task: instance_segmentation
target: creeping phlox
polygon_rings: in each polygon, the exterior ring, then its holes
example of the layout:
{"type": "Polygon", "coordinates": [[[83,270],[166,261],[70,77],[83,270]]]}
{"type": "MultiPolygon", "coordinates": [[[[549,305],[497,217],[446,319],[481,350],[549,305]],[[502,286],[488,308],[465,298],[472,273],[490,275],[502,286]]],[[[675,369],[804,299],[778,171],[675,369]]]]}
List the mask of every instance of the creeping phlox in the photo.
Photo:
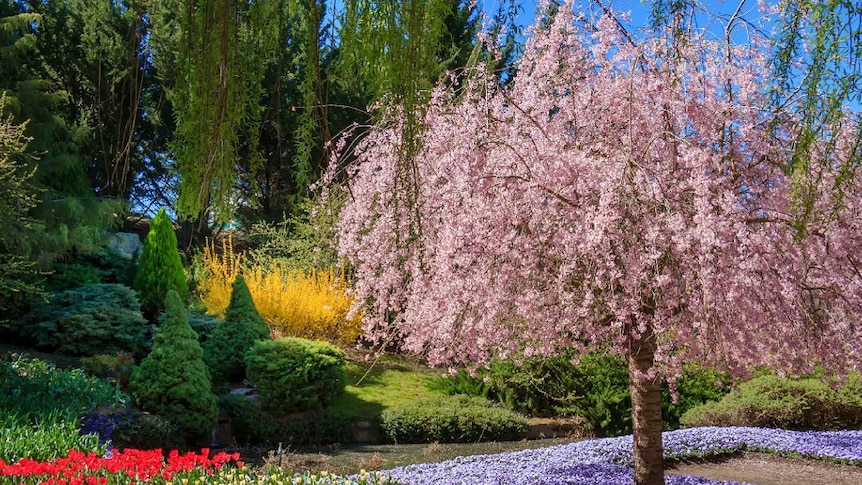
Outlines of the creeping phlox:
{"type": "Polygon", "coordinates": [[[399,482],[379,472],[370,473],[363,470],[356,476],[344,477],[323,471],[318,473],[296,473],[281,469],[266,471],[250,469],[241,461],[238,453],[229,454],[221,452],[210,457],[210,450],[205,448],[199,453],[180,454],[177,450],[172,450],[165,459],[161,449],[141,450],[130,449],[112,452],[104,456],[72,450],[64,458],[43,462],[24,458],[13,465],[0,461],[0,484],[89,485],[121,485],[143,483],[162,485],[238,484],[319,485],[399,485],[399,482]]]}
{"type": "MultiPolygon", "coordinates": [[[[493,485],[501,483],[516,485],[552,484],[559,485],[628,485],[634,482],[632,447],[632,435],[613,438],[589,440],[549,447],[494,455],[466,456],[445,462],[405,466],[387,472],[411,485],[430,485],[456,483],[475,485],[493,485]]],[[[862,431],[810,431],[804,432],[773,429],[742,427],[704,427],[685,429],[663,433],[665,459],[671,461],[725,456],[747,450],[830,461],[862,466],[862,431]]],[[[735,482],[719,482],[700,477],[688,476],[666,476],[666,483],[676,485],[728,485],[735,482]]]]}

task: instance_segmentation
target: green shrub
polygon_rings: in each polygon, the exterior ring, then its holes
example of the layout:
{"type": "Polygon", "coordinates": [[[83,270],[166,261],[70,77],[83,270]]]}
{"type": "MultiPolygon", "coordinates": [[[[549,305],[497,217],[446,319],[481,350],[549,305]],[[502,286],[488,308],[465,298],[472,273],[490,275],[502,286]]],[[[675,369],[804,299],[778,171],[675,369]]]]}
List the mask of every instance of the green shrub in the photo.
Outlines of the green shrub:
{"type": "Polygon", "coordinates": [[[231,395],[220,396],[219,404],[222,411],[230,420],[233,437],[239,446],[273,446],[282,443],[293,446],[330,444],[335,443],[349,443],[352,438],[349,427],[351,420],[338,412],[327,409],[292,416],[288,419],[280,420],[260,409],[243,396],[231,395]]]}
{"type": "Polygon", "coordinates": [[[79,426],[77,420],[64,418],[54,415],[44,417],[34,424],[26,420],[20,421],[15,419],[14,415],[1,415],[0,420],[0,459],[8,463],[12,463],[24,458],[28,458],[39,461],[50,461],[67,455],[68,451],[73,449],[87,453],[98,453],[101,457],[107,450],[107,444],[99,444],[99,437],[93,434],[82,435],[79,431],[79,426]]]}
{"type": "Polygon", "coordinates": [[[126,352],[119,352],[115,354],[100,354],[89,357],[82,357],[80,360],[86,372],[92,375],[105,379],[109,382],[117,385],[122,389],[127,390],[132,371],[135,364],[134,356],[126,352]]]}
{"type": "Polygon", "coordinates": [[[729,375],[715,370],[691,365],[684,368],[683,374],[677,381],[677,402],[674,403],[669,389],[665,386],[662,391],[662,418],[665,429],[679,429],[682,415],[691,409],[709,402],[718,401],[730,391],[731,379],[729,375]]]}
{"type": "Polygon", "coordinates": [[[46,288],[51,291],[56,292],[61,292],[70,289],[74,289],[81,286],[102,283],[99,272],[96,268],[83,264],[67,262],[58,262],[53,265],[53,271],[46,280],[46,288]]]}
{"type": "Polygon", "coordinates": [[[187,448],[187,443],[184,432],[177,425],[167,418],[155,414],[132,412],[129,419],[123,421],[112,433],[112,445],[118,449],[132,448],[139,449],[157,449],[170,450],[187,448]]]}
{"type": "Polygon", "coordinates": [[[34,424],[49,418],[72,419],[100,408],[122,407],[127,403],[128,397],[103,379],[88,375],[82,369],[59,369],[51,363],[36,359],[28,359],[13,355],[7,355],[0,357],[0,416],[14,416],[17,421],[34,424]]]}
{"type": "MultiPolygon", "coordinates": [[[[199,342],[203,345],[221,321],[218,318],[195,311],[189,310],[187,315],[189,323],[192,328],[198,335],[199,342]]],[[[205,347],[204,350],[206,352],[205,347]]]]}
{"type": "Polygon", "coordinates": [[[312,411],[302,416],[287,420],[279,429],[279,442],[289,443],[293,446],[315,446],[338,443],[349,443],[352,439],[350,428],[351,419],[329,408],[312,411]]]}
{"type": "Polygon", "coordinates": [[[211,333],[204,346],[204,359],[211,374],[214,383],[221,383],[233,380],[240,380],[246,376],[245,355],[257,340],[271,339],[269,327],[258,312],[242,275],[238,275],[233,283],[230,302],[226,310],[224,319],[215,328],[211,333]]]}
{"type": "Polygon", "coordinates": [[[248,377],[257,387],[267,407],[277,413],[282,414],[312,410],[325,406],[336,396],[344,391],[345,383],[344,375],[345,369],[344,352],[328,343],[297,338],[282,338],[275,340],[263,340],[257,341],[246,356],[246,362],[248,377]]]}
{"type": "Polygon", "coordinates": [[[217,415],[217,399],[212,390],[212,385],[202,357],[203,353],[197,336],[188,323],[186,311],[177,292],[170,290],[165,302],[166,314],[164,321],[156,333],[152,351],[132,373],[130,384],[132,396],[141,409],[152,412],[168,419],[189,435],[201,435],[211,430],[216,423],[217,415]]]}
{"type": "Polygon", "coordinates": [[[73,289],[83,285],[103,283],[108,284],[121,284],[129,287],[133,286],[136,267],[135,261],[124,257],[110,250],[103,250],[98,252],[88,253],[77,253],[60,262],[55,262],[52,267],[52,271],[46,279],[46,286],[50,291],[59,292],[69,289],[73,289]]]}
{"type": "Polygon", "coordinates": [[[165,299],[169,290],[175,290],[183,302],[188,296],[188,284],[177,247],[177,241],[173,226],[164,209],[160,209],[156,216],[152,221],[139,261],[134,281],[134,287],[139,293],[145,314],[152,321],[164,307],[165,299]]]}
{"type": "Polygon", "coordinates": [[[858,391],[858,376],[853,378],[841,388],[835,389],[821,379],[809,378],[795,380],[769,375],[762,375],[742,384],[717,402],[709,402],[691,409],[683,415],[681,421],[684,426],[749,426],[804,430],[823,430],[857,428],[862,427],[862,395],[858,391]]]}
{"type": "MultiPolygon", "coordinates": [[[[576,365],[572,363],[572,355],[523,359],[517,365],[512,361],[493,361],[488,369],[480,369],[474,378],[460,370],[455,376],[437,380],[433,387],[450,395],[459,393],[484,397],[503,404],[506,408],[532,416],[576,415],[585,419],[594,433],[600,436],[615,436],[632,433],[628,370],[625,358],[601,352],[583,355],[576,365]]],[[[727,392],[727,387],[716,386],[715,382],[727,382],[728,378],[720,373],[689,366],[678,380],[678,402],[674,404],[667,386],[663,389],[662,404],[664,423],[669,430],[679,427],[679,418],[686,410],[709,400],[718,399],[727,392]]]]}
{"type": "Polygon", "coordinates": [[[240,446],[263,446],[276,444],[279,440],[279,430],[280,424],[271,416],[260,409],[249,401],[246,397],[232,394],[219,396],[219,407],[222,413],[229,418],[231,425],[231,431],[236,442],[240,446]]]}
{"type": "Polygon", "coordinates": [[[62,292],[49,304],[37,307],[16,324],[17,333],[38,348],[69,355],[92,355],[124,351],[142,353],[146,346],[147,321],[141,316],[140,305],[134,290],[120,284],[93,284],[62,292]]]}
{"type": "Polygon", "coordinates": [[[527,420],[519,414],[501,407],[485,399],[463,395],[443,396],[431,399],[415,401],[405,405],[384,410],[381,416],[381,426],[388,439],[396,443],[465,442],[516,440],[523,437],[527,429],[527,420]]]}

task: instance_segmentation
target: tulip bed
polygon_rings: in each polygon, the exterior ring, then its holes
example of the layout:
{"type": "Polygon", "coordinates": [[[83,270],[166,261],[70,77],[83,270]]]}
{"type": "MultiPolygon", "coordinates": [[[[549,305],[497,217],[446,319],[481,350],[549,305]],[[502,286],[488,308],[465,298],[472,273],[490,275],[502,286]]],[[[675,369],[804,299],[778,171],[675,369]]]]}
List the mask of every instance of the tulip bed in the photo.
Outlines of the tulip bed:
{"type": "MultiPolygon", "coordinates": [[[[632,461],[632,439],[630,435],[617,438],[588,440],[551,447],[491,455],[466,456],[445,462],[405,466],[384,472],[366,473],[346,477],[325,473],[294,473],[279,469],[250,469],[241,462],[238,454],[217,453],[211,457],[208,448],[196,453],[180,454],[173,450],[165,460],[161,450],[142,451],[134,450],[115,451],[104,456],[71,450],[67,457],[45,462],[23,459],[11,465],[0,460],[0,484],[98,485],[142,483],[194,485],[208,483],[227,484],[365,485],[451,485],[455,484],[478,485],[503,483],[517,485],[629,484],[633,482],[632,461]]],[[[747,450],[831,461],[862,466],[862,431],[800,432],[774,429],[731,427],[706,427],[664,432],[665,458],[671,461],[727,456],[747,450]]],[[[675,485],[728,484],[737,482],[718,482],[699,477],[683,476],[667,476],[666,483],[675,485]]]]}
{"type": "Polygon", "coordinates": [[[0,484],[89,485],[128,485],[142,483],[160,485],[164,484],[194,485],[207,483],[229,485],[249,484],[340,485],[398,485],[397,481],[392,480],[382,474],[363,472],[351,478],[341,477],[322,472],[316,474],[308,473],[293,473],[286,470],[249,470],[239,458],[239,454],[218,453],[211,457],[207,448],[198,453],[179,454],[176,450],[170,452],[166,461],[161,450],[150,450],[146,451],[130,449],[101,455],[70,450],[66,457],[46,462],[23,459],[11,465],[0,460],[0,484]]]}

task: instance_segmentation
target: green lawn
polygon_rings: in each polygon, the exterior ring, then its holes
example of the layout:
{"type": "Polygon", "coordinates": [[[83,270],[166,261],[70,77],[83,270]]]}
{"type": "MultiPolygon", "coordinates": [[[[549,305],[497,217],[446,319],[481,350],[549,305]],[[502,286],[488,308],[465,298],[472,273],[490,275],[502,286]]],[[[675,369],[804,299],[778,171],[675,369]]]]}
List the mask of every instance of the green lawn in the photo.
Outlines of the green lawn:
{"type": "Polygon", "coordinates": [[[331,409],[356,421],[367,420],[375,420],[382,410],[420,399],[437,395],[428,387],[438,374],[432,369],[408,361],[386,356],[375,362],[348,362],[346,370],[346,392],[332,403],[331,409]]]}

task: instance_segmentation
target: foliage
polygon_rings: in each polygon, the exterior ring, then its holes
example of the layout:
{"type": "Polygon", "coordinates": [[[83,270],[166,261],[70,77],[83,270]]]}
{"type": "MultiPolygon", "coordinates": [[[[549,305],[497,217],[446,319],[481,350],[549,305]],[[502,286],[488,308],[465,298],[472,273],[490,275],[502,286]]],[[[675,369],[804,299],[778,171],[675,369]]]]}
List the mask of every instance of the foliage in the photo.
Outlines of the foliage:
{"type": "Polygon", "coordinates": [[[286,337],[273,340],[257,341],[246,356],[246,366],[248,378],[256,385],[268,409],[284,414],[318,409],[327,405],[344,390],[344,352],[325,342],[286,337]]]}
{"type": "Polygon", "coordinates": [[[210,372],[213,382],[218,384],[224,382],[240,380],[246,376],[246,367],[245,358],[246,354],[256,341],[270,339],[270,331],[265,322],[256,309],[255,304],[243,278],[240,274],[233,282],[230,300],[224,318],[215,328],[210,335],[204,346],[204,360],[210,372]]]}
{"type": "Polygon", "coordinates": [[[90,355],[127,351],[137,354],[143,352],[146,345],[147,321],[142,317],[136,293],[128,287],[117,284],[92,284],[65,291],[55,296],[49,304],[37,307],[14,324],[19,334],[38,347],[70,355],[90,355]]]}
{"type": "Polygon", "coordinates": [[[52,273],[48,275],[46,286],[52,291],[57,292],[75,288],[82,285],[100,283],[114,283],[132,287],[136,270],[136,264],[134,260],[125,258],[109,250],[103,250],[97,252],[80,254],[74,254],[69,257],[54,263],[52,267],[52,273]]]}
{"type": "Polygon", "coordinates": [[[220,323],[222,321],[209,315],[204,314],[197,311],[189,310],[188,315],[189,324],[197,334],[202,345],[208,340],[210,335],[220,323]]]}
{"type": "Polygon", "coordinates": [[[246,447],[251,446],[264,446],[277,444],[281,438],[278,429],[280,425],[276,419],[252,403],[244,396],[232,394],[219,395],[219,406],[221,414],[229,418],[231,425],[231,432],[238,446],[246,447]]]}
{"type": "MultiPolygon", "coordinates": [[[[534,416],[552,416],[572,414],[584,418],[597,436],[618,436],[632,432],[630,386],[626,360],[622,357],[600,352],[583,355],[576,364],[566,355],[543,358],[521,359],[517,362],[494,360],[487,369],[479,368],[474,377],[464,370],[459,370],[455,375],[437,379],[431,387],[451,395],[462,393],[472,396],[480,396],[501,403],[508,409],[534,416]]],[[[663,388],[661,401],[665,428],[670,430],[679,427],[679,417],[687,410],[708,401],[720,399],[729,389],[718,384],[727,383],[728,377],[715,371],[688,366],[676,382],[677,390],[676,403],[667,385],[663,388]]]]}
{"type": "Polygon", "coordinates": [[[78,450],[84,452],[102,454],[106,452],[107,446],[99,442],[98,436],[91,434],[80,434],[77,419],[58,418],[54,416],[46,416],[35,425],[27,422],[18,422],[8,417],[3,417],[0,429],[0,460],[10,464],[24,458],[35,460],[52,460],[66,455],[69,450],[78,450]]]}
{"type": "Polygon", "coordinates": [[[120,419],[115,428],[111,430],[111,442],[115,449],[139,448],[146,449],[183,449],[187,447],[186,433],[175,424],[171,419],[155,414],[132,411],[120,419]]]}
{"type": "Polygon", "coordinates": [[[28,216],[27,210],[36,205],[35,188],[29,183],[34,173],[15,160],[24,153],[28,138],[24,136],[25,124],[16,124],[5,113],[6,97],[5,92],[0,92],[0,186],[4,187],[0,199],[0,226],[3,230],[0,234],[0,285],[0,322],[18,312],[14,309],[26,306],[30,299],[41,294],[34,262],[26,258],[27,254],[20,251],[21,240],[36,222],[28,216]]]}
{"type": "Polygon", "coordinates": [[[203,275],[199,285],[201,292],[201,302],[210,314],[220,315],[227,306],[230,286],[238,274],[243,275],[259,312],[267,322],[274,334],[327,340],[344,344],[354,344],[361,334],[361,314],[351,315],[350,311],[353,301],[348,292],[347,274],[342,270],[328,269],[292,270],[275,259],[263,263],[245,266],[243,254],[234,254],[232,239],[228,238],[223,244],[222,253],[218,256],[213,245],[206,248],[203,254],[203,275]]]}
{"type": "Polygon", "coordinates": [[[709,402],[689,410],[681,417],[682,424],[686,426],[747,426],[805,430],[862,429],[862,395],[857,374],[837,390],[819,378],[808,378],[796,380],[770,375],[763,375],[744,383],[717,402],[709,402]]]}
{"type": "Polygon", "coordinates": [[[293,446],[349,443],[352,439],[349,427],[351,420],[335,410],[323,409],[291,416],[287,419],[280,419],[260,409],[243,396],[227,395],[220,397],[220,407],[230,419],[232,433],[239,446],[274,446],[282,442],[293,446]]]}
{"type": "Polygon", "coordinates": [[[164,309],[164,302],[167,294],[171,289],[177,292],[183,302],[188,296],[188,285],[177,247],[177,241],[172,223],[163,207],[152,220],[148,234],[138,264],[134,285],[140,295],[142,306],[147,316],[154,316],[164,309]]]}
{"type": "Polygon", "coordinates": [[[176,123],[171,149],[175,154],[180,182],[177,210],[186,218],[193,220],[205,218],[210,206],[215,209],[213,214],[219,221],[228,221],[233,209],[237,159],[247,157],[255,165],[259,156],[256,151],[263,77],[268,58],[273,54],[278,41],[272,31],[275,2],[234,3],[226,0],[206,0],[198,2],[162,2],[150,11],[154,33],[150,41],[155,53],[155,63],[160,69],[173,75],[167,90],[167,96],[172,105],[176,123]]]}
{"type": "Polygon", "coordinates": [[[106,380],[110,383],[117,385],[121,389],[128,390],[129,381],[135,364],[134,356],[130,353],[121,351],[114,354],[99,354],[87,357],[83,357],[79,360],[85,371],[90,374],[106,380]]]}
{"type": "Polygon", "coordinates": [[[217,398],[213,393],[210,378],[203,360],[203,352],[195,333],[188,324],[186,311],[176,291],[170,289],[165,300],[166,318],[157,331],[152,351],[131,374],[130,388],[133,399],[141,409],[153,412],[173,422],[185,433],[195,436],[202,435],[212,429],[217,420],[217,398]]]}
{"type": "Polygon", "coordinates": [[[102,379],[88,375],[81,369],[61,369],[46,361],[26,358],[15,354],[8,354],[0,357],[0,414],[22,425],[31,425],[42,422],[52,422],[55,417],[59,421],[72,419],[100,408],[111,408],[124,405],[129,399],[114,386],[102,379]]]}
{"type": "Polygon", "coordinates": [[[343,204],[338,196],[333,194],[326,198],[305,198],[298,203],[295,212],[289,217],[285,217],[279,222],[260,221],[251,225],[247,237],[252,248],[246,254],[248,266],[268,270],[276,266],[291,270],[310,272],[316,269],[336,266],[340,262],[335,247],[334,234],[338,211],[343,204]]]}
{"type": "MultiPolygon", "coordinates": [[[[352,194],[341,213],[338,250],[355,266],[355,301],[366,309],[364,328],[376,343],[397,342],[404,350],[426,355],[432,364],[487,362],[494,357],[551,355],[566,347],[579,354],[602,347],[629,358],[637,484],[662,480],[660,391],[662,377],[679,377],[684,362],[695,360],[740,376],[755,365],[770,365],[798,375],[820,365],[840,374],[854,368],[862,356],[862,327],[856,324],[862,304],[862,275],[854,263],[862,237],[860,205],[862,174],[855,174],[839,211],[826,204],[818,206],[817,227],[800,239],[789,215],[792,181],[783,170],[789,143],[799,133],[791,115],[775,117],[761,82],[770,76],[766,40],[755,38],[744,46],[711,41],[699,35],[696,42],[675,43],[660,32],[628,33],[610,10],[579,16],[571,0],[537,23],[511,84],[503,86],[478,69],[460,90],[440,85],[422,119],[421,144],[404,134],[414,123],[408,102],[383,119],[350,152],[356,159],[345,187],[352,194]],[[405,166],[403,153],[412,153],[413,164],[405,166]]],[[[824,169],[816,184],[827,194],[841,176],[839,167],[856,156],[855,124],[832,124],[832,140],[817,139],[809,153],[824,169]]]]}
{"type": "Polygon", "coordinates": [[[682,375],[676,381],[675,399],[673,392],[666,386],[662,391],[662,414],[665,429],[676,429],[680,427],[682,416],[690,410],[705,404],[719,401],[731,391],[731,378],[725,373],[718,372],[714,369],[705,368],[694,365],[690,365],[685,367],[682,375]]]}
{"type": "Polygon", "coordinates": [[[527,421],[523,416],[497,406],[484,399],[462,395],[457,395],[417,401],[401,406],[384,410],[381,416],[381,425],[388,438],[397,443],[463,442],[516,440],[522,438],[527,428],[527,421]]]}

